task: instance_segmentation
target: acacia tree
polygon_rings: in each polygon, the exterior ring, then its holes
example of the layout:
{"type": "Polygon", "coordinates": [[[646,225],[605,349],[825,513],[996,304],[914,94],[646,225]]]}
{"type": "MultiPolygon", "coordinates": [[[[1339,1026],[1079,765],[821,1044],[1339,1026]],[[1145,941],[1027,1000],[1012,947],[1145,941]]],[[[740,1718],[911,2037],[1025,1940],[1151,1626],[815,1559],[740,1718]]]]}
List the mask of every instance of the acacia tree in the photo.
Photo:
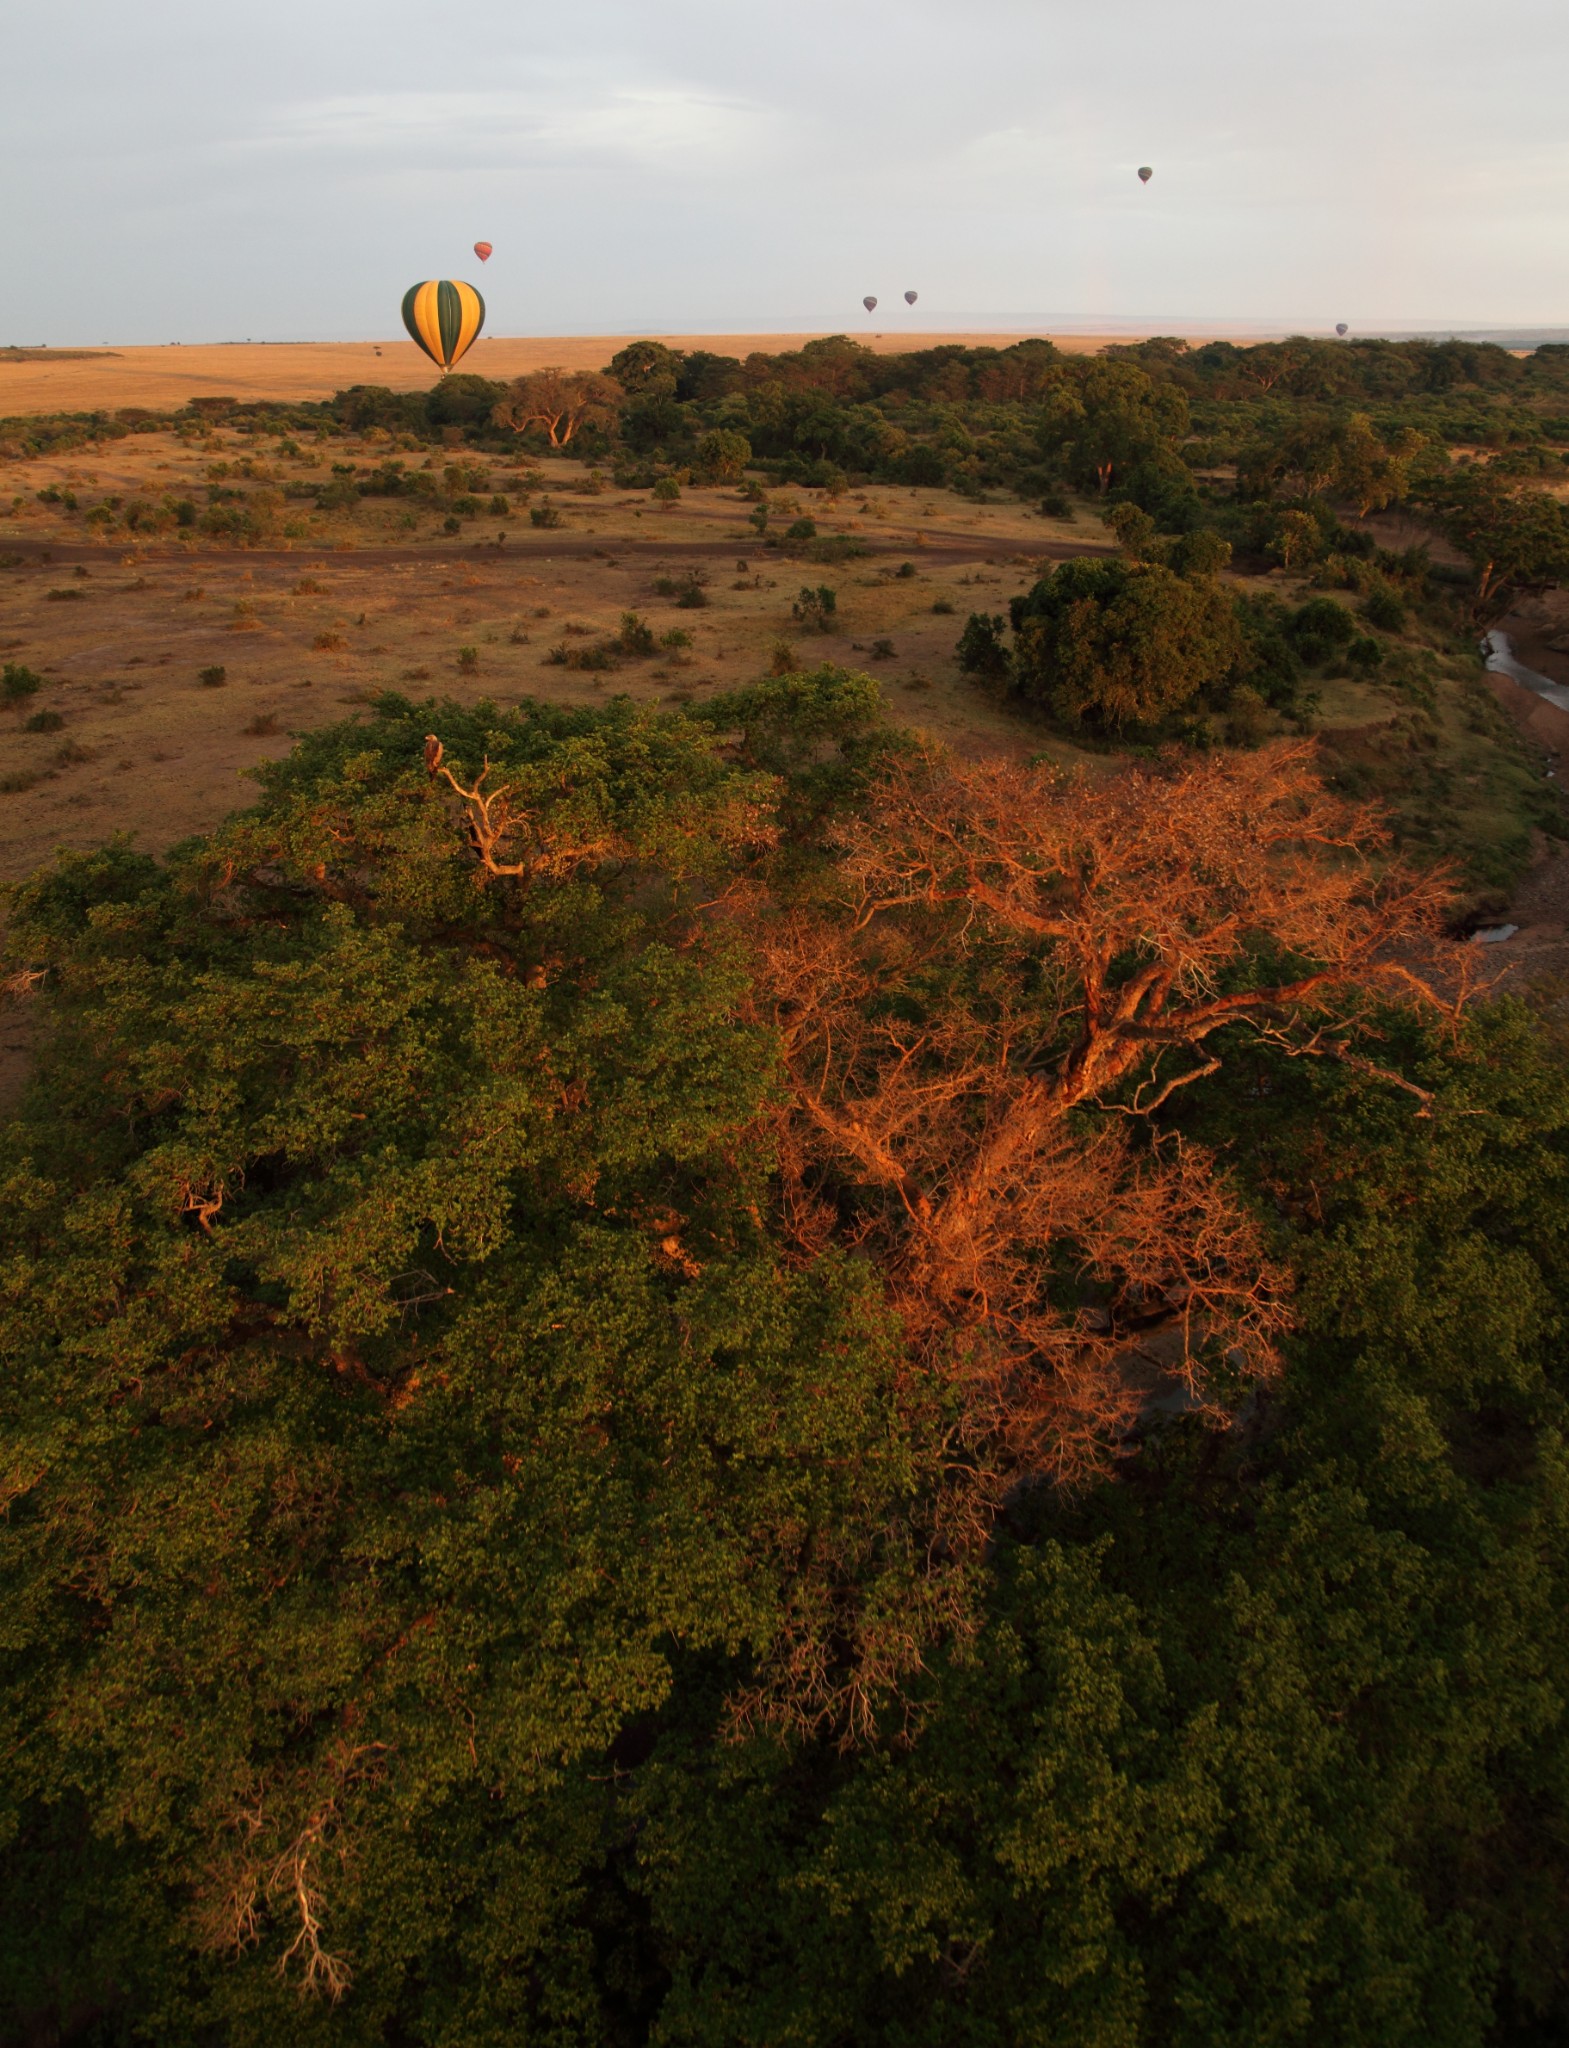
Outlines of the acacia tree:
{"type": "Polygon", "coordinates": [[[565,447],[584,425],[609,423],[623,399],[620,385],[602,374],[586,372],[568,374],[557,368],[549,368],[515,379],[492,410],[492,422],[521,434],[533,426],[544,430],[552,447],[565,447]]]}
{"type": "Polygon", "coordinates": [[[781,1145],[790,1229],[815,1252],[840,1234],[879,1260],[918,1356],[940,1357],[964,1390],[967,1441],[1001,1448],[1002,1466],[1077,1480],[1104,1460],[1157,1381],[1173,1375],[1198,1406],[1236,1378],[1268,1375],[1287,1314],[1256,1224],[1201,1152],[1153,1136],[1151,1118],[1180,1090],[1218,1071],[1227,1041],[1242,1032],[1290,1052],[1380,1071],[1358,1044],[1360,1017],[1372,998],[1436,1001],[1408,961],[1443,903],[1443,880],[1387,866],[1385,833],[1370,814],[1324,792],[1300,747],[1098,783],[1009,766],[896,765],[862,818],[842,829],[843,916],[799,909],[753,919],[792,1092],[781,1145]]]}

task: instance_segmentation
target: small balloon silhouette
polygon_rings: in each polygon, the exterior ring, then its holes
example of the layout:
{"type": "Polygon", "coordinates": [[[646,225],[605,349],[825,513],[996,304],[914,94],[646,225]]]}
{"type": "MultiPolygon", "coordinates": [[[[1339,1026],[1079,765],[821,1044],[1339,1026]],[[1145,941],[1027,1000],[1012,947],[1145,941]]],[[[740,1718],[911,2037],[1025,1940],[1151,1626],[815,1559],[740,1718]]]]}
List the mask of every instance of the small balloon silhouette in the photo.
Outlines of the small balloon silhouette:
{"type": "Polygon", "coordinates": [[[913,306],[916,302],[919,294],[913,290],[908,290],[904,292],[904,297],[907,304],[913,306]]]}
{"type": "Polygon", "coordinates": [[[473,245],[474,252],[482,262],[488,261],[493,251],[493,245],[485,241],[480,241],[473,245]]]}
{"type": "Polygon", "coordinates": [[[879,300],[874,296],[869,295],[863,298],[863,305],[868,312],[875,310],[879,300]]]}
{"type": "Polygon", "coordinates": [[[1141,183],[1147,184],[1153,176],[1153,168],[1147,165],[1139,167],[1137,175],[1141,183]]]}
{"type": "Polygon", "coordinates": [[[1344,338],[1349,331],[1348,323],[1342,322],[1337,322],[1335,329],[1337,335],[1344,338]]]}

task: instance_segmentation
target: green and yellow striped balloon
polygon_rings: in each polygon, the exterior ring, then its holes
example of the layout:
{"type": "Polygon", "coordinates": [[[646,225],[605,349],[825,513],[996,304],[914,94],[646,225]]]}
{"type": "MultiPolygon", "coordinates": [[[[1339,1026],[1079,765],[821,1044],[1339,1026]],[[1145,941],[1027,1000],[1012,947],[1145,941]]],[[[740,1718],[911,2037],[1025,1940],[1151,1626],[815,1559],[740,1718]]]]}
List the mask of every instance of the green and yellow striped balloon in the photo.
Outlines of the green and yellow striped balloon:
{"type": "Polygon", "coordinates": [[[402,319],[411,337],[445,374],[463,355],[481,332],[485,314],[484,301],[472,285],[462,281],[441,280],[418,283],[403,296],[402,319]]]}

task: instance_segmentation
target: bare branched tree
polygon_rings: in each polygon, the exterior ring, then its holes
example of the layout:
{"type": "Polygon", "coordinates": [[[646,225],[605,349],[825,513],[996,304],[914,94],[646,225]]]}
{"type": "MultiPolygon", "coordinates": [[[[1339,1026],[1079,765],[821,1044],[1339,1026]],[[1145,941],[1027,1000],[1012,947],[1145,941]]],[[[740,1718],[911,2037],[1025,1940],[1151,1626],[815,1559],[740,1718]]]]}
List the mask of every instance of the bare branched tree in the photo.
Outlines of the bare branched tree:
{"type": "Polygon", "coordinates": [[[791,1085],[782,1144],[787,1222],[804,1251],[837,1239],[864,1247],[886,1272],[916,1349],[963,1382],[969,1439],[1000,1451],[1004,1469],[1077,1481],[1101,1467],[1161,1383],[1218,1413],[1239,1380],[1269,1375],[1287,1318],[1284,1277],[1268,1258],[1259,1227],[1202,1151],[1152,1130],[1151,1115],[1222,1062],[1225,1031],[1251,1033],[1299,1056],[1339,1058],[1423,1097],[1422,1089],[1358,1050],[1377,1002],[1440,1002],[1416,964],[1444,900],[1444,880],[1392,864],[1378,820],[1323,790],[1300,746],[1097,782],[1000,764],[964,769],[929,760],[896,768],[867,813],[843,831],[844,915],[754,907],[750,919],[791,1085]]]}

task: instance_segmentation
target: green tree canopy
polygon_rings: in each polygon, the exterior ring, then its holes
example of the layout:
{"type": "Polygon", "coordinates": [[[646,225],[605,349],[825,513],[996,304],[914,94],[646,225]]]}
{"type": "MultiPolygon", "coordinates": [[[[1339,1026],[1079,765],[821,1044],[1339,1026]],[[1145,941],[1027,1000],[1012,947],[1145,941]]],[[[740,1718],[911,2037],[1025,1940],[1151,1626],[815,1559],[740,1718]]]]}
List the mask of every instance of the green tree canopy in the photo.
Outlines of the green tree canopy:
{"type": "Polygon", "coordinates": [[[1079,559],[1064,563],[1011,606],[1015,638],[1011,689],[1016,698],[1064,722],[1110,732],[1155,723],[1226,680],[1240,656],[1241,642],[1231,599],[1210,577],[1182,577],[1158,563],[1079,559]]]}

